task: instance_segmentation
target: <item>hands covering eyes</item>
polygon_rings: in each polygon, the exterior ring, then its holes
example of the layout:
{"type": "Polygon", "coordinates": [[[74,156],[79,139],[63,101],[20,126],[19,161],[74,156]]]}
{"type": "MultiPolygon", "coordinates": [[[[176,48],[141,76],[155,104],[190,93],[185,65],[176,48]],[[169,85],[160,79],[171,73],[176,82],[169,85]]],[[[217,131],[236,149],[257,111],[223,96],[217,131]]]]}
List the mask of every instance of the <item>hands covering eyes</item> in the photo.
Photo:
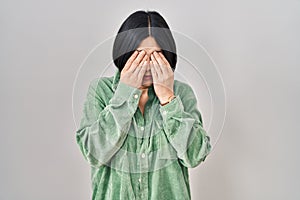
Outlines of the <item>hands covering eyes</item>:
{"type": "Polygon", "coordinates": [[[121,76],[120,81],[121,81],[133,87],[140,88],[143,82],[143,78],[145,74],[148,65],[150,65],[151,74],[154,86],[155,92],[161,103],[162,102],[166,102],[169,97],[174,94],[173,90],[174,82],[174,73],[169,63],[165,57],[162,52],[158,52],[154,51],[150,56],[150,60],[144,49],[140,51],[136,50],[127,61],[122,71],[121,72],[121,76]]]}

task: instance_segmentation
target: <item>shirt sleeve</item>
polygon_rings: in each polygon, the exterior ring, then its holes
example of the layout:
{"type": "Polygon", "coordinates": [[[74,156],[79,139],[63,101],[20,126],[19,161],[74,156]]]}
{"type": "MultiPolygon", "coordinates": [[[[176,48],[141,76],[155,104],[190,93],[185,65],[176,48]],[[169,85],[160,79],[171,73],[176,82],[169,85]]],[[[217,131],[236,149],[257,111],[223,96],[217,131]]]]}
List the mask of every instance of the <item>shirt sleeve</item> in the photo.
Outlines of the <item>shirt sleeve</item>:
{"type": "Polygon", "coordinates": [[[141,92],[139,89],[128,85],[122,82],[119,83],[112,98],[108,101],[109,103],[105,106],[104,99],[106,94],[103,86],[103,80],[101,79],[95,79],[90,83],[85,102],[84,101],[83,115],[81,119],[79,128],[76,131],[76,140],[84,157],[90,165],[99,167],[100,166],[108,163],[121,147],[125,140],[131,124],[132,118],[137,108],[141,92]]]}
{"type": "Polygon", "coordinates": [[[203,127],[201,114],[197,107],[197,100],[195,95],[192,89],[188,84],[186,86],[179,96],[175,94],[176,98],[172,99],[172,101],[164,106],[160,106],[160,112],[162,116],[163,120],[163,128],[166,135],[170,143],[177,153],[177,157],[179,158],[179,162],[185,166],[191,168],[198,166],[207,156],[211,150],[210,138],[203,127]]]}

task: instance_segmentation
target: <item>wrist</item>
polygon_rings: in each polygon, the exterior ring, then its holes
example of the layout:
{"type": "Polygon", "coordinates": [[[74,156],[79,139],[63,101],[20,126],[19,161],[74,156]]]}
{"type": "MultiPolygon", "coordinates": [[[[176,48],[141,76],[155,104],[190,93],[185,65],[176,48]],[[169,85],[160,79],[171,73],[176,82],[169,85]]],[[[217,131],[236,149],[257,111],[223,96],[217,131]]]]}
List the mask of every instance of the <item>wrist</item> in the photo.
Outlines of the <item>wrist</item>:
{"type": "Polygon", "coordinates": [[[169,95],[171,96],[168,96],[167,100],[160,100],[160,105],[164,106],[165,105],[172,101],[175,97],[176,98],[177,97],[173,94],[169,95]]]}

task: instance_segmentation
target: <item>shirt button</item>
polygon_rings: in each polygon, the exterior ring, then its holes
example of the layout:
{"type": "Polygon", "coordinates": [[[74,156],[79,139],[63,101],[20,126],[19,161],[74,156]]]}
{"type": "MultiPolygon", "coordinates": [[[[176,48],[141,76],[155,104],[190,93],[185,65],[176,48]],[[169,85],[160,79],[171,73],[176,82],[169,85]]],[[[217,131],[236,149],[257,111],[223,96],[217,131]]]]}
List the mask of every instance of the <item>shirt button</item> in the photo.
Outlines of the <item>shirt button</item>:
{"type": "Polygon", "coordinates": [[[144,130],[144,127],[141,127],[141,130],[144,130]]]}
{"type": "Polygon", "coordinates": [[[142,158],[145,158],[145,153],[142,153],[142,158]]]}
{"type": "Polygon", "coordinates": [[[141,182],[141,178],[139,178],[138,181],[141,182]]]}
{"type": "Polygon", "coordinates": [[[166,115],[167,111],[163,111],[163,114],[166,115]]]}
{"type": "Polygon", "coordinates": [[[137,99],[138,98],[138,94],[135,94],[134,97],[135,98],[137,99]]]}

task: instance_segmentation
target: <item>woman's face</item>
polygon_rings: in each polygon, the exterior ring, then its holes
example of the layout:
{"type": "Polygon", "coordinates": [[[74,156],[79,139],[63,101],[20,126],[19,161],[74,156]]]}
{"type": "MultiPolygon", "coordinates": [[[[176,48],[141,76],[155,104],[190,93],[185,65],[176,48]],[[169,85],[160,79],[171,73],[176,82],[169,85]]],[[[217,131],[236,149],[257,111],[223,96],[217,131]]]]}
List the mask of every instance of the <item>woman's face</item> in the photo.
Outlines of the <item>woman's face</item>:
{"type": "Polygon", "coordinates": [[[143,81],[142,85],[146,87],[148,87],[152,85],[153,84],[153,80],[151,75],[150,64],[150,55],[155,51],[161,51],[161,49],[159,45],[158,45],[153,37],[149,36],[150,37],[145,38],[140,44],[137,49],[138,50],[145,50],[148,56],[147,65],[146,71],[144,77],[143,76],[143,81]]]}

